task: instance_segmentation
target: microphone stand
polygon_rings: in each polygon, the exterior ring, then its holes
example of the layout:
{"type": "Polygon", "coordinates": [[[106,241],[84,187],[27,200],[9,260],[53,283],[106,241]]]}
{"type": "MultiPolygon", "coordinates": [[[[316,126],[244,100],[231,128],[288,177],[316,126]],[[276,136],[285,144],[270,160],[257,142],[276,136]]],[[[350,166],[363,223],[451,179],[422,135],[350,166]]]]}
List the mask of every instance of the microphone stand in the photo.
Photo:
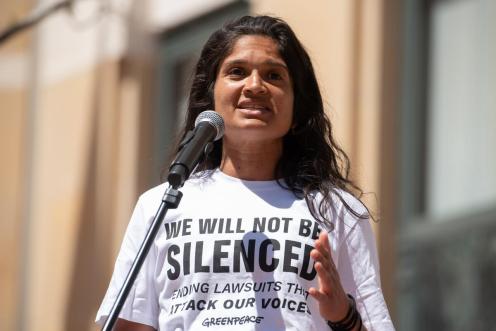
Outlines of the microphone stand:
{"type": "Polygon", "coordinates": [[[110,331],[112,330],[127,297],[136,279],[148,253],[159,230],[163,220],[168,210],[177,208],[182,197],[182,193],[176,189],[183,185],[174,185],[167,188],[151,225],[141,245],[139,250],[122,286],[103,327],[101,331],[110,331]]]}

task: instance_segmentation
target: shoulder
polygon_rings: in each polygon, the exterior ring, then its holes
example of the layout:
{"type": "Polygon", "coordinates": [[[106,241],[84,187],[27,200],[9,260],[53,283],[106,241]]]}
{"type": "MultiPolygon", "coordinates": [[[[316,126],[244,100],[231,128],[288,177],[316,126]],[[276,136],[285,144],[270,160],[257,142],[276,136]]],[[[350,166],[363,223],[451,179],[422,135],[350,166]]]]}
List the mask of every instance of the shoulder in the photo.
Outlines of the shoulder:
{"type": "Polygon", "coordinates": [[[315,202],[318,206],[323,205],[330,215],[328,216],[334,217],[339,216],[354,219],[356,220],[369,218],[369,214],[368,210],[362,201],[349,192],[339,188],[331,187],[327,196],[325,196],[320,192],[314,192],[312,195],[315,202]]]}
{"type": "Polygon", "coordinates": [[[331,197],[333,201],[339,208],[348,213],[350,217],[358,219],[362,219],[369,218],[369,214],[368,210],[362,201],[347,191],[337,188],[331,189],[331,197]]]}
{"type": "Polygon", "coordinates": [[[314,201],[316,210],[325,211],[324,214],[326,226],[328,232],[333,232],[336,239],[340,242],[344,240],[358,228],[370,227],[369,220],[369,214],[365,205],[356,197],[352,194],[344,190],[337,188],[331,188],[329,193],[325,196],[319,192],[314,194],[314,201]]]}

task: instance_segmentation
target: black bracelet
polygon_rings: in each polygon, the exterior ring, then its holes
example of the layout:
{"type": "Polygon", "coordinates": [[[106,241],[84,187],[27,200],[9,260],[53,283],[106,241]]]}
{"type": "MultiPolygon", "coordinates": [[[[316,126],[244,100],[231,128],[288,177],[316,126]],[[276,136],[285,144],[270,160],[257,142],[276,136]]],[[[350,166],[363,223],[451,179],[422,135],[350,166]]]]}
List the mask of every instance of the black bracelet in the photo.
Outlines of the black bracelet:
{"type": "Polygon", "coordinates": [[[335,322],[328,321],[327,323],[329,327],[331,327],[333,331],[350,331],[354,328],[357,323],[359,323],[361,329],[362,323],[361,317],[356,308],[356,303],[354,297],[349,294],[347,294],[350,304],[348,311],[346,315],[342,320],[335,322]]]}

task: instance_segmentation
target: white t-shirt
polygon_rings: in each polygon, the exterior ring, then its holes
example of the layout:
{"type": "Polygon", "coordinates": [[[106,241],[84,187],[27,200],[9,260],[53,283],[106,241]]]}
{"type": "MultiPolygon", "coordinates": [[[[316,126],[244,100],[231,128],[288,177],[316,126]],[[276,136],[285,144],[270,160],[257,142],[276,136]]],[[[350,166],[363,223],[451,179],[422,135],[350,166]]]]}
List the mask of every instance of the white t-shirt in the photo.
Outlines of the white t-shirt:
{"type": "MultiPolygon", "coordinates": [[[[178,208],[169,210],[147,258],[120,314],[120,318],[152,326],[158,330],[254,330],[276,331],[281,330],[330,330],[325,320],[320,316],[317,302],[306,292],[309,288],[318,286],[316,272],[309,254],[321,229],[310,213],[304,199],[299,199],[291,192],[280,187],[276,181],[243,181],[216,170],[210,177],[189,179],[181,190],[184,195],[178,208]]],[[[332,224],[327,228],[332,255],[345,290],[356,298],[357,307],[368,330],[394,331],[380,287],[378,263],[373,234],[368,220],[358,220],[348,211],[337,197],[333,197],[334,202],[332,224]]],[[[111,282],[96,318],[98,323],[103,323],[110,310],[166,190],[165,183],[143,194],[138,200],[119,252],[111,282]]],[[[356,199],[346,192],[340,193],[355,211],[366,212],[356,199]]]]}

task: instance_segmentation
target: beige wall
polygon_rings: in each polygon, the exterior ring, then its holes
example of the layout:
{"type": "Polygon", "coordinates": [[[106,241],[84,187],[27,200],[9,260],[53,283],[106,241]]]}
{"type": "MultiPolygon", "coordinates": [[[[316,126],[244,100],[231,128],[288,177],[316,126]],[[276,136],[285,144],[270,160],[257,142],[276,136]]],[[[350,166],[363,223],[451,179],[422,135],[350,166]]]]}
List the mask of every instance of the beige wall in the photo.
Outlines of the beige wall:
{"type": "Polygon", "coordinates": [[[16,322],[17,306],[19,302],[22,255],[21,251],[22,243],[22,228],[21,215],[23,211],[22,198],[24,181],[22,177],[24,168],[24,122],[26,110],[26,93],[17,89],[8,91],[0,89],[0,143],[1,159],[0,184],[0,210],[2,214],[0,221],[0,291],[0,330],[15,330],[16,322]]]}
{"type": "MultiPolygon", "coordinates": [[[[0,208],[2,215],[0,226],[0,330],[88,330],[95,327],[93,321],[98,304],[106,287],[119,241],[137,196],[137,182],[138,144],[144,139],[138,139],[140,125],[139,110],[143,77],[124,72],[130,65],[123,65],[122,56],[115,57],[113,28],[107,23],[84,29],[69,24],[67,14],[61,13],[51,17],[33,29],[18,34],[0,46],[0,152],[2,156],[0,167],[0,208]],[[106,36],[112,39],[110,43],[99,36],[106,36]]],[[[17,20],[24,18],[32,8],[28,1],[0,3],[0,29],[17,20]]]]}
{"type": "MultiPolygon", "coordinates": [[[[0,211],[2,215],[0,221],[0,330],[16,330],[18,326],[18,306],[20,302],[21,288],[21,270],[23,263],[22,240],[23,224],[21,220],[25,211],[23,204],[25,181],[23,176],[25,172],[25,149],[26,117],[28,109],[29,94],[22,78],[24,72],[29,64],[27,56],[32,35],[26,33],[13,40],[0,45],[0,153],[1,157],[0,172],[0,211]]],[[[11,1],[0,4],[0,29],[15,19],[24,15],[31,8],[31,1],[11,1]]]]}
{"type": "MultiPolygon", "coordinates": [[[[60,316],[66,316],[70,310],[70,294],[75,284],[71,283],[77,278],[74,272],[81,272],[92,278],[92,273],[74,268],[81,261],[75,261],[81,255],[76,249],[93,250],[96,243],[95,237],[87,235],[85,228],[95,229],[95,205],[91,202],[96,201],[108,204],[111,211],[112,199],[104,192],[112,185],[112,173],[98,168],[99,164],[94,164],[95,148],[95,140],[100,143],[96,149],[108,150],[113,143],[108,134],[103,137],[98,136],[109,132],[99,132],[98,126],[102,117],[115,112],[110,108],[100,108],[100,90],[105,84],[100,85],[98,79],[102,79],[95,69],[85,73],[68,78],[58,83],[40,89],[37,109],[35,134],[33,139],[34,147],[34,156],[32,162],[32,195],[30,208],[32,215],[28,238],[31,242],[28,253],[30,259],[28,274],[37,276],[28,278],[25,285],[27,290],[26,315],[27,329],[64,330],[64,319],[60,316]],[[105,174],[107,185],[95,185],[93,176],[105,174]],[[77,243],[86,235],[87,241],[83,247],[77,243]],[[51,297],[50,304],[46,304],[47,297],[51,297]],[[89,177],[87,172],[94,172],[89,177]]],[[[103,163],[107,166],[109,155],[99,155],[103,163]]],[[[87,263],[86,267],[93,269],[93,265],[87,263]]],[[[101,70],[108,69],[102,66],[101,70]]]]}
{"type": "MultiPolygon", "coordinates": [[[[118,80],[115,73],[120,63],[104,63],[94,69],[68,78],[58,83],[40,88],[34,114],[28,111],[29,92],[16,89],[0,88],[0,103],[2,107],[0,114],[0,148],[2,154],[0,207],[3,215],[0,227],[0,271],[1,275],[0,292],[1,330],[15,330],[21,328],[19,316],[26,330],[65,330],[79,320],[87,324],[78,330],[86,330],[91,323],[98,300],[96,293],[103,291],[104,281],[94,272],[99,269],[102,274],[109,274],[115,248],[110,233],[112,229],[117,202],[128,215],[135,199],[135,194],[124,204],[122,194],[118,194],[116,180],[124,174],[117,172],[117,162],[133,151],[122,148],[116,143],[121,122],[116,110],[118,80]],[[26,129],[32,120],[29,135],[26,129]]],[[[130,114],[124,114],[124,120],[136,140],[136,123],[125,119],[130,114]]],[[[126,172],[126,180],[133,183],[133,170],[126,172]]],[[[128,184],[128,191],[134,192],[132,184],[128,184]]],[[[130,140],[129,134],[122,141],[130,140]]]]}
{"type": "Polygon", "coordinates": [[[30,120],[26,118],[26,95],[19,92],[0,92],[0,102],[3,106],[1,122],[1,149],[6,161],[2,163],[2,212],[1,237],[2,253],[1,257],[2,287],[1,305],[2,311],[1,330],[18,330],[17,314],[21,317],[25,330],[87,330],[92,327],[97,305],[107,284],[117,247],[137,196],[137,165],[139,125],[137,95],[139,91],[132,79],[119,79],[120,62],[107,61],[91,69],[39,89],[35,114],[30,120]],[[30,135],[26,135],[26,121],[35,121],[30,135]],[[25,151],[31,151],[29,165],[25,161],[25,151]],[[30,180],[28,194],[23,190],[26,180],[30,180]],[[119,108],[121,100],[126,104],[119,108]]]}

